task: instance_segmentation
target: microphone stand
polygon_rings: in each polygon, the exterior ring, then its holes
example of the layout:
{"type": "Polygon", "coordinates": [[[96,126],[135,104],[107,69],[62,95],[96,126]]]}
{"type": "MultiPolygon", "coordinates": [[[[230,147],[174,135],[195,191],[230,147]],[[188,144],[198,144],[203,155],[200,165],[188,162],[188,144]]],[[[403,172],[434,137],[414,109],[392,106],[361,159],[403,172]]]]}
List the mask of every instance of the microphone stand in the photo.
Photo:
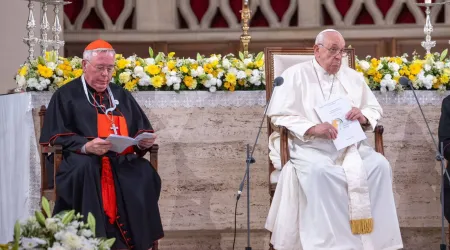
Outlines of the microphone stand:
{"type": "Polygon", "coordinates": [[[282,79],[276,78],[273,83],[271,95],[266,105],[264,112],[258,131],[255,141],[252,148],[251,153],[249,144],[246,145],[246,150],[247,154],[246,161],[246,169],[245,174],[240,186],[237,196],[237,201],[239,200],[244,186],[245,180],[247,180],[247,247],[245,247],[245,250],[252,250],[250,242],[250,165],[256,162],[253,156],[261,131],[263,123],[265,119],[267,112],[275,87],[282,84],[282,79]]]}
{"type": "Polygon", "coordinates": [[[440,161],[441,167],[441,202],[441,239],[440,250],[446,250],[446,245],[444,219],[444,172],[450,182],[450,177],[445,166],[445,159],[443,156],[443,143],[440,143],[440,149],[438,146],[429,126],[422,109],[419,101],[412,85],[411,81],[408,80],[408,84],[412,91],[414,95],[416,101],[418,105],[422,116],[426,124],[428,131],[433,142],[433,146],[435,147],[436,151],[436,155],[435,160],[440,161]]]}

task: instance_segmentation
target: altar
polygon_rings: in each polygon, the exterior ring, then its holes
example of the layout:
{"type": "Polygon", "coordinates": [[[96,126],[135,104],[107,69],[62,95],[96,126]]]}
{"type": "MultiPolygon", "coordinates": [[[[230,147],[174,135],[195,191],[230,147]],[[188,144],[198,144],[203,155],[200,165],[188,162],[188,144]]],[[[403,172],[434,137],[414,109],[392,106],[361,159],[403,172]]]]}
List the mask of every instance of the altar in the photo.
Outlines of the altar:
{"type": "MultiPolygon", "coordinates": [[[[229,92],[183,91],[179,93],[168,91],[143,91],[132,93],[149,118],[158,136],[159,152],[159,170],[162,180],[160,207],[166,237],[160,241],[161,249],[224,249],[233,243],[235,196],[245,170],[246,144],[252,144],[256,135],[266,101],[265,91],[241,91],[229,92]]],[[[373,91],[385,111],[380,123],[385,128],[384,137],[385,154],[392,166],[394,179],[394,194],[406,249],[424,249],[417,245],[422,237],[429,237],[426,243],[439,242],[440,216],[439,186],[440,166],[434,159],[435,154],[432,142],[411,91],[405,91],[400,93],[373,91]]],[[[13,106],[22,107],[24,114],[19,120],[6,120],[1,130],[11,140],[13,135],[30,137],[28,144],[15,146],[23,149],[2,157],[6,161],[18,155],[29,158],[20,168],[25,179],[18,179],[16,185],[20,192],[1,193],[0,201],[10,200],[13,193],[16,200],[26,201],[28,205],[21,211],[11,203],[2,202],[0,215],[1,229],[0,241],[8,240],[14,224],[13,218],[26,217],[39,209],[40,165],[37,141],[40,133],[38,111],[41,105],[47,105],[51,97],[51,92],[29,92],[19,94],[0,96],[0,101],[8,98],[8,105],[0,105],[2,115],[13,106]]],[[[270,234],[263,228],[269,207],[269,190],[267,146],[267,133],[264,128],[254,155],[256,162],[251,169],[251,216],[252,242],[254,249],[267,249],[270,234]]],[[[435,91],[416,91],[432,130],[436,137],[442,99],[450,92],[440,94],[435,91]]],[[[246,238],[245,191],[238,206],[237,219],[238,235],[237,246],[244,246],[246,238]]],[[[14,172],[13,165],[1,164],[8,169],[0,169],[0,183],[7,183],[14,172]]],[[[7,140],[3,147],[10,147],[7,140]]]]}

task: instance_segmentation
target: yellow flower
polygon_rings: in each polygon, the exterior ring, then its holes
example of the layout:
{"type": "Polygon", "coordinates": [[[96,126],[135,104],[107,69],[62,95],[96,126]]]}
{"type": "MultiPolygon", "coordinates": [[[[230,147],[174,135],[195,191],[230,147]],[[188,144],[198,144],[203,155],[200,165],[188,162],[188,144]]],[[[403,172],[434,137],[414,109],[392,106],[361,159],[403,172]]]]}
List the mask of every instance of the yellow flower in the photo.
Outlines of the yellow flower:
{"type": "Polygon", "coordinates": [[[53,75],[53,71],[49,68],[46,66],[45,66],[38,64],[37,69],[38,67],[38,74],[43,77],[45,78],[49,78],[53,75]]]}
{"type": "Polygon", "coordinates": [[[219,63],[218,60],[215,60],[211,62],[211,66],[214,67],[216,67],[218,64],[219,63]]]}
{"type": "Polygon", "coordinates": [[[245,72],[247,76],[251,76],[252,72],[252,70],[250,69],[246,69],[245,72]]]}
{"type": "Polygon", "coordinates": [[[183,73],[188,73],[189,71],[188,66],[187,68],[184,64],[180,69],[183,73]]]}
{"type": "Polygon", "coordinates": [[[449,76],[446,74],[444,74],[440,76],[439,81],[444,84],[448,83],[449,81],[449,76]]]}
{"type": "Polygon", "coordinates": [[[192,86],[194,80],[192,76],[186,76],[183,81],[188,88],[192,86]]]}
{"type": "Polygon", "coordinates": [[[133,79],[133,80],[126,83],[124,87],[126,89],[129,91],[133,91],[136,88],[138,79],[133,79]]]}
{"type": "Polygon", "coordinates": [[[141,62],[140,61],[136,61],[135,65],[136,63],[136,66],[141,66],[141,62]]]}
{"type": "Polygon", "coordinates": [[[151,75],[155,75],[159,74],[161,70],[160,67],[159,67],[156,65],[149,65],[145,67],[145,71],[147,72],[151,75]]]}
{"type": "Polygon", "coordinates": [[[70,78],[65,79],[62,84],[61,86],[66,84],[74,79],[75,78],[68,77],[70,78]]]}
{"type": "Polygon", "coordinates": [[[75,69],[73,72],[74,77],[76,78],[80,77],[83,73],[83,70],[81,69],[75,69]]]}
{"type": "Polygon", "coordinates": [[[168,55],[168,59],[172,59],[175,54],[175,52],[170,52],[168,55]]]}
{"type": "Polygon", "coordinates": [[[237,84],[236,83],[236,75],[235,75],[232,73],[227,73],[225,77],[225,81],[226,81],[232,84],[233,85],[237,84]]]}
{"type": "Polygon", "coordinates": [[[169,70],[173,70],[175,68],[176,64],[177,63],[173,60],[171,60],[167,62],[167,66],[169,70]]]}
{"type": "Polygon", "coordinates": [[[228,89],[230,88],[230,83],[229,82],[225,82],[224,85],[225,88],[228,89]]]}
{"type": "Polygon", "coordinates": [[[396,57],[395,61],[398,65],[402,65],[403,63],[403,59],[400,57],[396,57]]]}
{"type": "Polygon", "coordinates": [[[409,78],[408,76],[409,80],[414,81],[416,80],[416,76],[414,75],[409,75],[409,78]]]}
{"type": "Polygon", "coordinates": [[[117,65],[118,69],[123,69],[129,64],[130,64],[129,60],[124,59],[120,59],[117,61],[117,65]]]}
{"type": "Polygon", "coordinates": [[[367,75],[372,76],[376,75],[378,73],[376,69],[374,67],[370,67],[368,71],[367,70],[367,75]]]}
{"type": "Polygon", "coordinates": [[[161,87],[163,84],[163,78],[159,75],[157,75],[153,77],[152,80],[152,86],[156,88],[161,88],[161,87]]]}
{"type": "Polygon", "coordinates": [[[229,90],[232,91],[233,91],[235,90],[235,86],[231,85],[233,86],[230,86],[229,90]]]}
{"type": "Polygon", "coordinates": [[[402,67],[399,71],[399,74],[402,76],[406,76],[404,75],[408,76],[410,75],[410,71],[409,71],[407,66],[402,67]]]}
{"type": "Polygon", "coordinates": [[[379,64],[379,60],[375,59],[377,58],[372,58],[371,61],[371,66],[376,69],[377,68],[379,64]]]}
{"type": "Polygon", "coordinates": [[[28,68],[25,64],[21,69],[20,67],[18,74],[21,76],[25,76],[27,74],[28,68]]]}
{"type": "Polygon", "coordinates": [[[203,68],[204,68],[205,73],[210,74],[212,74],[213,70],[213,68],[212,64],[205,64],[203,68]]]}
{"type": "Polygon", "coordinates": [[[255,64],[258,68],[262,67],[264,65],[264,61],[261,59],[257,61],[256,60],[255,64]]]}
{"type": "Polygon", "coordinates": [[[191,68],[195,70],[198,68],[198,64],[196,63],[195,63],[191,65],[191,68]]]}
{"type": "Polygon", "coordinates": [[[420,72],[422,68],[422,64],[418,62],[416,62],[412,63],[409,67],[410,73],[414,75],[420,74],[418,73],[420,72]]]}

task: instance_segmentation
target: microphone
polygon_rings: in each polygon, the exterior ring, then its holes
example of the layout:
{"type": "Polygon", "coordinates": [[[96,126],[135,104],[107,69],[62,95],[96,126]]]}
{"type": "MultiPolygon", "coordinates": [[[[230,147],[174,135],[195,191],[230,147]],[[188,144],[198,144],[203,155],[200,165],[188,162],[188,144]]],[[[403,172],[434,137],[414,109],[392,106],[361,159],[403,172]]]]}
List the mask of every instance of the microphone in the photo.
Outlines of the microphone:
{"type": "Polygon", "coordinates": [[[432,138],[433,144],[436,150],[436,157],[435,159],[441,163],[441,220],[441,240],[440,249],[445,250],[446,246],[444,218],[444,173],[450,182],[450,177],[445,167],[444,158],[442,154],[443,152],[443,144],[441,143],[439,148],[433,135],[426,119],[419,101],[414,90],[412,83],[407,77],[403,76],[399,78],[399,84],[405,87],[409,87],[413,92],[416,101],[419,107],[422,117],[426,124],[430,137],[432,138]]]}
{"type": "Polygon", "coordinates": [[[245,182],[247,179],[247,244],[248,244],[245,250],[251,250],[250,243],[250,164],[254,163],[256,162],[253,156],[261,131],[267,112],[269,106],[272,98],[275,87],[283,85],[284,80],[282,77],[278,77],[273,80],[272,94],[266,104],[264,112],[257,134],[255,141],[252,148],[252,150],[250,153],[250,147],[248,143],[246,149],[247,150],[246,169],[244,177],[240,184],[239,189],[237,193],[236,199],[235,216],[235,228],[234,233],[233,250],[235,245],[236,237],[236,223],[237,207],[239,199],[240,199],[245,182]]]}
{"type": "MultiPolygon", "coordinates": [[[[250,156],[250,159],[247,159],[246,162],[250,161],[250,163],[254,163],[256,162],[254,158],[253,160],[253,154],[259,135],[262,128],[262,125],[268,109],[271,99],[271,98],[273,95],[274,88],[280,86],[284,83],[284,78],[280,76],[274,79],[273,84],[272,90],[272,94],[269,100],[266,105],[265,111],[264,112],[263,117],[257,136],[252,152],[250,156]]],[[[237,199],[238,201],[241,195],[245,182],[247,175],[247,171],[243,179],[240,184],[239,189],[237,193],[237,199]]]]}

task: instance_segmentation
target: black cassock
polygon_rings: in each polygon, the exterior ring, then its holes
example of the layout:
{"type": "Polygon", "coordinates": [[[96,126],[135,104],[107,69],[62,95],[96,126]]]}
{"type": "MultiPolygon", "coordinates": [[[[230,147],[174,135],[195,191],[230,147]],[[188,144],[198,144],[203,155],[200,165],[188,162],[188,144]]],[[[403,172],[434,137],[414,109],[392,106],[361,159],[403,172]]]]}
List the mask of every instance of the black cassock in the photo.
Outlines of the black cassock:
{"type": "MultiPolygon", "coordinates": [[[[439,148],[442,142],[443,143],[444,151],[443,150],[444,157],[448,160],[450,160],[450,96],[448,96],[442,101],[441,114],[438,131],[439,139],[439,148]]],[[[450,222],[450,184],[448,179],[446,175],[444,175],[444,214],[448,222],[450,222]]],[[[447,165],[447,170],[450,176],[450,169],[447,165]]]]}
{"type": "MultiPolygon", "coordinates": [[[[104,109],[92,106],[103,104],[108,108],[112,106],[108,92],[97,93],[86,84],[91,103],[87,100],[81,79],[77,78],[63,86],[54,93],[48,106],[40,139],[40,144],[63,145],[63,159],[56,177],[56,189],[58,197],[55,206],[54,213],[74,209],[84,215],[86,220],[90,211],[96,218],[96,237],[116,237],[116,242],[113,248],[124,248],[142,250],[151,248],[154,242],[164,236],[160,216],[158,204],[161,187],[161,181],[159,175],[147,160],[141,157],[142,153],[136,146],[128,148],[125,153],[119,154],[110,151],[103,156],[81,154],[81,149],[89,140],[99,137],[104,138],[113,133],[111,118],[104,115],[104,109]]],[[[143,132],[153,132],[150,122],[131,94],[121,87],[114,84],[109,84],[114,97],[119,103],[114,111],[114,125],[119,127],[118,134],[134,137],[143,132]]]]}

